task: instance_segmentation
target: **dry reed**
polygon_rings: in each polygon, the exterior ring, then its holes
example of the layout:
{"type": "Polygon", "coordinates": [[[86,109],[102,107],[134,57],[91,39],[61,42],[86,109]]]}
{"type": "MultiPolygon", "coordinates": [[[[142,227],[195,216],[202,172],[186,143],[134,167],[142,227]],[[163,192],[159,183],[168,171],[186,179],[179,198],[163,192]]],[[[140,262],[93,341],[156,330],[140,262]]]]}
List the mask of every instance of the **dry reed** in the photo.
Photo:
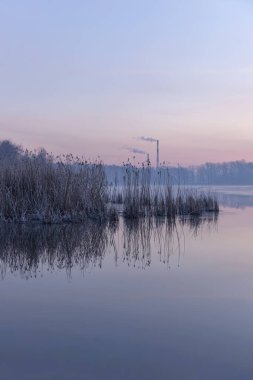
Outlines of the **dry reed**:
{"type": "Polygon", "coordinates": [[[59,222],[79,222],[88,217],[98,219],[103,219],[106,215],[106,179],[103,166],[100,162],[91,163],[82,161],[70,155],[56,158],[44,152],[36,154],[26,151],[11,162],[7,159],[0,159],[0,219],[6,221],[15,221],[19,222],[32,221],[39,221],[48,223],[59,222]]]}
{"type": "MultiPolygon", "coordinates": [[[[158,170],[154,183],[151,183],[151,178],[150,163],[144,164],[139,168],[129,163],[124,165],[125,170],[124,179],[124,184],[122,194],[123,213],[126,218],[135,219],[143,216],[154,217],[166,217],[173,220],[177,215],[184,215],[199,216],[205,213],[210,212],[219,213],[219,208],[218,202],[214,194],[209,193],[199,192],[199,191],[181,186],[176,187],[172,185],[169,171],[162,171],[158,170]]],[[[114,198],[120,197],[114,189],[114,198]]]]}
{"type": "Polygon", "coordinates": [[[38,221],[46,223],[73,222],[81,222],[88,218],[117,221],[121,210],[115,204],[123,204],[123,216],[128,219],[137,219],[141,217],[165,217],[172,220],[178,215],[184,215],[199,216],[207,212],[219,212],[219,207],[216,198],[211,194],[203,193],[180,186],[176,188],[172,184],[169,170],[157,170],[154,182],[152,179],[150,162],[144,163],[138,168],[129,162],[123,166],[124,174],[124,185],[119,187],[117,183],[112,186],[108,186],[104,165],[100,162],[87,162],[71,155],[60,157],[55,157],[42,150],[37,153],[26,151],[8,142],[1,142],[0,147],[0,220],[17,222],[38,221]]]}

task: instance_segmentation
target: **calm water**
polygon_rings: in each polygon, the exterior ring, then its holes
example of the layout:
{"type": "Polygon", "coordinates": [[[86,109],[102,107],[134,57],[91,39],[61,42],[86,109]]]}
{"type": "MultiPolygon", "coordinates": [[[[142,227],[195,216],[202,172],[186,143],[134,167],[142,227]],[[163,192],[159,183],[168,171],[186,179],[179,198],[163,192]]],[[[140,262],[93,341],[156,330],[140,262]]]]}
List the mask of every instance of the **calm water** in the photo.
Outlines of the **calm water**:
{"type": "Polygon", "coordinates": [[[158,223],[125,224],[121,221],[119,226],[99,226],[92,224],[81,226],[50,227],[0,226],[0,379],[7,380],[73,380],[155,379],[178,380],[253,380],[253,334],[252,330],[253,318],[253,188],[221,188],[217,189],[224,205],[218,219],[213,218],[181,221],[174,227],[166,225],[162,220],[158,223]]]}

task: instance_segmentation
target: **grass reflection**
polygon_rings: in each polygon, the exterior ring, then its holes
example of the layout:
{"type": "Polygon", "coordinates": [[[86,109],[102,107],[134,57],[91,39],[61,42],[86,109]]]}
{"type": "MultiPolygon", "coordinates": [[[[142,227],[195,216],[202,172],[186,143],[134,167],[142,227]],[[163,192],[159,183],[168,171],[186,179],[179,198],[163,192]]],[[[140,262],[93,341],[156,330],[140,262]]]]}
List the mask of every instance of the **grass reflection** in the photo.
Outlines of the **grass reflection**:
{"type": "Polygon", "coordinates": [[[0,224],[0,272],[3,279],[7,273],[18,274],[27,279],[42,276],[45,271],[65,270],[67,276],[71,276],[72,270],[75,267],[84,272],[95,267],[101,267],[106,255],[112,253],[115,264],[124,263],[130,266],[144,269],[152,265],[152,255],[158,255],[160,262],[170,267],[170,256],[177,254],[179,266],[180,255],[185,249],[185,234],[190,232],[192,236],[197,237],[204,227],[213,228],[217,222],[218,214],[208,214],[204,217],[187,217],[170,220],[166,218],[144,218],[131,221],[122,219],[115,223],[100,223],[93,221],[88,221],[84,224],[80,225],[69,224],[65,225],[17,224],[0,224]]]}

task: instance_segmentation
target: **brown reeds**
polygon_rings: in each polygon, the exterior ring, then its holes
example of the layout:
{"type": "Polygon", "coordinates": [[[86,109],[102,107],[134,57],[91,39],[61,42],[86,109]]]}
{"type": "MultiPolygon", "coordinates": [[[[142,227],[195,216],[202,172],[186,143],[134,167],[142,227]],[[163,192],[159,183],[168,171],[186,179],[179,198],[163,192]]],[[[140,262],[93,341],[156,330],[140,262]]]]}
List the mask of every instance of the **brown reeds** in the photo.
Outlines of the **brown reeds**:
{"type": "Polygon", "coordinates": [[[4,159],[0,160],[0,219],[6,221],[15,221],[19,222],[32,221],[38,221],[50,223],[55,222],[79,222],[88,217],[98,219],[103,219],[106,215],[106,206],[105,202],[106,194],[106,179],[103,166],[100,162],[91,163],[82,161],[70,155],[56,158],[51,156],[44,152],[37,154],[29,152],[25,152],[11,162],[4,159]]]}
{"type": "Polygon", "coordinates": [[[133,165],[129,162],[123,166],[124,174],[124,182],[122,187],[116,183],[112,186],[108,186],[104,165],[100,162],[87,162],[71,155],[60,157],[55,157],[42,150],[37,153],[24,151],[19,147],[11,146],[5,146],[5,150],[12,148],[12,154],[0,155],[0,220],[17,222],[38,221],[45,223],[76,222],[81,222],[88,218],[100,220],[106,220],[117,221],[122,208],[122,215],[128,219],[137,219],[141,217],[165,217],[172,220],[178,215],[184,215],[199,216],[207,212],[219,212],[218,203],[214,195],[188,189],[183,186],[172,186],[169,170],[157,170],[155,178],[152,177],[150,162],[144,163],[139,167],[133,165]],[[121,209],[116,205],[121,204],[121,209]]]}
{"type": "MultiPolygon", "coordinates": [[[[187,188],[183,186],[173,186],[171,182],[169,171],[164,171],[157,170],[155,181],[152,183],[149,163],[145,164],[138,168],[129,163],[125,164],[124,185],[122,191],[123,214],[125,218],[134,219],[144,216],[153,217],[165,217],[172,219],[179,215],[183,215],[200,216],[204,213],[212,212],[219,213],[219,206],[215,195],[198,191],[194,189],[187,188]]],[[[114,189],[115,195],[117,193],[114,189]]]]}

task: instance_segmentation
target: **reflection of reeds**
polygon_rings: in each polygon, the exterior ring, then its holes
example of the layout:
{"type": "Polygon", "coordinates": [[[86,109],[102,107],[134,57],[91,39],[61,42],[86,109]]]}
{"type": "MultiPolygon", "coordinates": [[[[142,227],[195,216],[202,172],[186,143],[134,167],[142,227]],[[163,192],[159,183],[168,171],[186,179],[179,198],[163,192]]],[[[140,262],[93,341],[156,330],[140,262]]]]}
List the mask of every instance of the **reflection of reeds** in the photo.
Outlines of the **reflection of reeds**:
{"type": "Polygon", "coordinates": [[[218,218],[218,214],[216,213],[208,213],[210,214],[205,214],[205,217],[192,216],[187,215],[181,216],[178,220],[179,225],[183,227],[187,226],[192,233],[193,231],[193,235],[196,236],[200,233],[200,229],[205,226],[206,226],[211,229],[217,224],[218,218]]]}
{"type": "Polygon", "coordinates": [[[66,225],[62,226],[56,225],[51,226],[34,224],[33,225],[21,224],[16,225],[1,224],[0,231],[0,261],[2,276],[8,268],[13,272],[19,271],[20,273],[29,277],[37,274],[45,265],[49,270],[60,269],[65,269],[69,274],[73,267],[77,265],[82,269],[101,264],[108,242],[109,231],[110,227],[106,224],[91,221],[81,225],[66,225]]]}
{"type": "Polygon", "coordinates": [[[121,261],[140,268],[145,268],[151,265],[152,255],[158,254],[161,262],[170,265],[170,257],[174,254],[180,255],[184,242],[184,235],[187,230],[193,231],[196,237],[201,227],[205,225],[212,226],[216,223],[216,218],[211,218],[211,213],[209,218],[197,217],[186,217],[172,221],[166,218],[142,218],[134,220],[125,219],[117,223],[112,222],[100,223],[93,221],[88,221],[84,224],[51,225],[31,224],[0,224],[0,271],[3,277],[8,272],[19,273],[26,278],[33,277],[43,273],[43,268],[50,271],[57,270],[65,270],[69,277],[73,268],[78,267],[83,271],[96,266],[101,267],[107,252],[111,250],[115,253],[115,263],[121,261]]]}
{"type": "Polygon", "coordinates": [[[123,232],[123,261],[127,262],[128,265],[133,264],[134,266],[137,264],[143,268],[151,264],[151,252],[152,230],[153,226],[152,223],[152,219],[147,218],[130,221],[131,220],[125,220],[123,232]]]}

